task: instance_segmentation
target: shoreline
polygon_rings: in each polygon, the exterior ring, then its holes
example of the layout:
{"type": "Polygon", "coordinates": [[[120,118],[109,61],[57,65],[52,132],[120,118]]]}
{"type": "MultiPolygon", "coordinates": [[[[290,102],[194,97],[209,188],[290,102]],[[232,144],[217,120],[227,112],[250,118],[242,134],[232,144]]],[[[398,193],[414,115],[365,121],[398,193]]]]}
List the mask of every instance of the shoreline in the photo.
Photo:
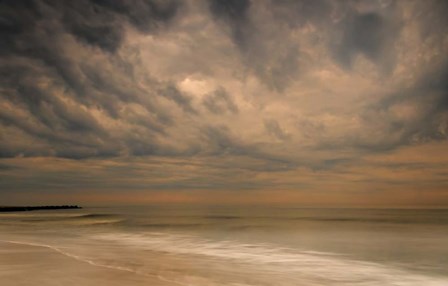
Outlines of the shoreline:
{"type": "Polygon", "coordinates": [[[127,285],[143,286],[143,285],[166,286],[174,285],[160,280],[156,276],[144,275],[139,274],[128,269],[121,269],[114,267],[95,263],[64,252],[51,246],[22,242],[0,240],[0,279],[5,286],[11,285],[46,285],[50,286],[63,285],[81,285],[85,286],[106,285],[116,286],[127,285]]]}

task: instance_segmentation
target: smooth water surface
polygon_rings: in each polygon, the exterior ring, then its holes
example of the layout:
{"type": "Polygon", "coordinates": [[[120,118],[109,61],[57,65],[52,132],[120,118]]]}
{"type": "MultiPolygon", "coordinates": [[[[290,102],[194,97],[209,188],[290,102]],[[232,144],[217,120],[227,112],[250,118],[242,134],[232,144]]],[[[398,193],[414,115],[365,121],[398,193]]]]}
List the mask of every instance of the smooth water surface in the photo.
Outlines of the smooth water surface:
{"type": "Polygon", "coordinates": [[[168,285],[270,285],[274,286],[327,285],[448,285],[448,210],[350,209],[316,209],[279,207],[167,206],[94,207],[77,210],[62,210],[8,213],[0,213],[0,240],[14,243],[45,247],[86,264],[130,272],[136,275],[153,277],[168,285]]]}

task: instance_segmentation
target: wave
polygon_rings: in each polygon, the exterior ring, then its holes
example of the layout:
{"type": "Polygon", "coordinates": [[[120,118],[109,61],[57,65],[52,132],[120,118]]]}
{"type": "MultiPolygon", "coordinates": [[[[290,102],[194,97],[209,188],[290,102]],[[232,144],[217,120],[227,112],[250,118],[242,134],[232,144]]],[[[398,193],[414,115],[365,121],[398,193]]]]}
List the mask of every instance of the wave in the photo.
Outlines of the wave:
{"type": "Polygon", "coordinates": [[[85,219],[92,218],[96,218],[113,217],[119,217],[119,215],[115,214],[110,214],[94,213],[91,213],[87,214],[80,215],[76,218],[87,218],[85,219]]]}
{"type": "Polygon", "coordinates": [[[111,224],[121,223],[125,221],[125,219],[118,215],[112,214],[98,214],[95,213],[91,214],[87,214],[81,215],[77,217],[70,217],[66,219],[65,220],[70,223],[85,225],[111,224]]]}
{"type": "MultiPolygon", "coordinates": [[[[69,236],[53,238],[47,236],[35,237],[34,242],[24,242],[18,237],[9,237],[5,242],[45,247],[77,260],[95,266],[130,272],[140,275],[155,278],[179,285],[212,286],[232,285],[247,286],[255,285],[286,286],[300,285],[371,286],[377,285],[392,286],[437,286],[448,285],[448,277],[419,273],[392,265],[357,260],[347,256],[335,253],[312,251],[303,251],[268,243],[246,243],[230,240],[213,240],[194,235],[183,235],[161,230],[159,231],[121,232],[107,228],[76,232],[76,236],[69,236]],[[157,271],[144,265],[154,265],[143,260],[156,260],[165,256],[169,258],[175,257],[176,265],[156,265],[157,271]]],[[[86,213],[69,219],[78,222],[93,224],[114,219],[121,219],[121,216],[95,213],[86,213]]],[[[154,223],[147,226],[157,228],[166,228],[174,226],[168,223],[154,223]]],[[[196,227],[201,224],[190,224],[184,223],[185,227],[196,227]]],[[[182,227],[177,223],[174,228],[182,227]]]]}
{"type": "Polygon", "coordinates": [[[52,214],[24,215],[20,215],[6,216],[7,220],[0,221],[3,224],[10,225],[25,224],[23,225],[34,224],[44,225],[49,224],[63,224],[68,226],[73,225],[84,225],[111,224],[120,223],[126,220],[119,215],[111,214],[85,213],[83,214],[52,214]]]}
{"type": "Polygon", "coordinates": [[[304,251],[268,244],[253,244],[226,240],[216,241],[189,235],[172,234],[163,232],[86,234],[67,244],[60,240],[55,240],[51,243],[26,242],[15,239],[1,241],[32,246],[45,247],[71,258],[94,266],[129,272],[139,275],[155,278],[179,285],[211,286],[232,285],[266,285],[285,286],[300,285],[371,286],[375,285],[388,286],[437,286],[448,285],[448,278],[415,273],[411,271],[388,265],[351,259],[349,257],[334,253],[311,251],[304,251]],[[123,253],[139,253],[138,259],[158,259],[159,255],[163,256],[176,257],[176,262],[186,262],[187,268],[177,264],[171,268],[165,265],[166,269],[159,269],[155,272],[153,268],[146,268],[136,262],[130,266],[129,261],[133,261],[132,256],[126,258],[123,253]],[[199,267],[199,271],[192,269],[194,265],[199,267]]]}
{"type": "Polygon", "coordinates": [[[295,249],[280,247],[268,244],[246,244],[233,241],[212,241],[193,236],[162,233],[122,234],[115,233],[98,235],[94,239],[116,243],[125,247],[149,251],[154,251],[179,255],[189,257],[197,257],[212,261],[220,260],[224,263],[241,265],[241,269],[256,269],[289,279],[290,283],[280,284],[266,284],[270,285],[295,285],[301,281],[315,281],[308,285],[375,285],[416,286],[424,285],[431,286],[437,286],[448,285],[448,277],[438,277],[415,273],[404,269],[378,263],[355,260],[333,253],[306,251],[299,251],[295,249]]]}
{"type": "Polygon", "coordinates": [[[49,214],[49,213],[29,212],[23,212],[21,213],[0,213],[0,218],[34,218],[32,217],[39,218],[61,218],[78,217],[83,215],[84,214],[75,213],[77,214],[71,213],[53,213],[49,214]]]}

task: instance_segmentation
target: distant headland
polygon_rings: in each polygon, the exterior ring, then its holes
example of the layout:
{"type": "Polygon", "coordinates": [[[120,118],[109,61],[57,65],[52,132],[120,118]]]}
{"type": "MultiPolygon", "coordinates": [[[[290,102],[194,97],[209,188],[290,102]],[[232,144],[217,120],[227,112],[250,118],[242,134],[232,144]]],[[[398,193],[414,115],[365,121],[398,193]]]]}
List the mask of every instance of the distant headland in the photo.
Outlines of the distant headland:
{"type": "Polygon", "coordinates": [[[25,211],[44,210],[49,210],[68,209],[81,209],[82,207],[75,205],[62,205],[58,206],[4,206],[0,206],[0,212],[14,212],[25,211]]]}

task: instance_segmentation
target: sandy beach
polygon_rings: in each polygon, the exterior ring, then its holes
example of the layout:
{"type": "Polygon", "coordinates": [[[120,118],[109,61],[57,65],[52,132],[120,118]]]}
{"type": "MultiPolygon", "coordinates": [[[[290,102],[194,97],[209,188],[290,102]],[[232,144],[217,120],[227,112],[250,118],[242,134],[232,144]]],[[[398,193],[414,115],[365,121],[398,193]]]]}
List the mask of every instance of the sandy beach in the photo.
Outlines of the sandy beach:
{"type": "Polygon", "coordinates": [[[52,286],[53,285],[81,285],[85,286],[108,285],[161,285],[170,285],[162,282],[155,277],[144,276],[127,271],[95,265],[66,256],[48,247],[27,245],[15,243],[0,242],[0,280],[2,285],[7,286],[17,286],[40,285],[52,286]]]}
{"type": "Polygon", "coordinates": [[[173,285],[198,286],[317,286],[363,286],[367,285],[384,286],[448,286],[447,266],[448,210],[383,210],[266,208],[210,208],[128,206],[130,207],[85,208],[81,210],[58,210],[0,214],[0,286],[63,285],[84,286],[109,285],[114,286],[133,285],[169,286],[173,285]]]}

